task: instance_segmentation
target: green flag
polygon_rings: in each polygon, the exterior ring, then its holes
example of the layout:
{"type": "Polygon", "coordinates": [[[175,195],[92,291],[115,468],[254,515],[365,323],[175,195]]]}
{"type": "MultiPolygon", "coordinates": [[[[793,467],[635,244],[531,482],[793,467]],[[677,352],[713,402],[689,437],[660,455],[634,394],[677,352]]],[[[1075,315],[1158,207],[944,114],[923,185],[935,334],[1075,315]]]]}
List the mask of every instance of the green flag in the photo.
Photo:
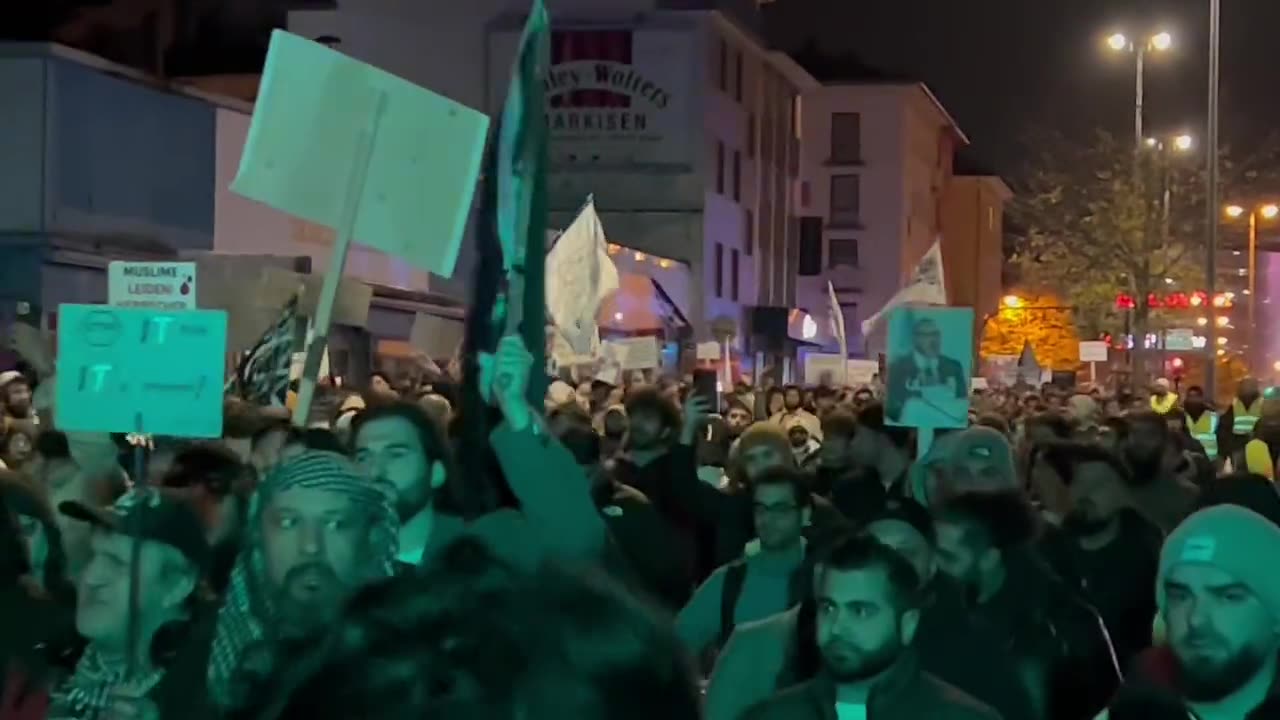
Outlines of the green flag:
{"type": "Polygon", "coordinates": [[[534,0],[518,49],[511,82],[499,125],[497,155],[497,226],[507,284],[506,301],[497,303],[497,318],[501,318],[499,335],[518,329],[528,349],[534,356],[534,372],[529,384],[529,399],[533,407],[540,407],[546,388],[546,379],[541,370],[545,365],[545,243],[547,223],[546,175],[548,139],[544,82],[550,64],[550,26],[543,0],[534,0]]]}

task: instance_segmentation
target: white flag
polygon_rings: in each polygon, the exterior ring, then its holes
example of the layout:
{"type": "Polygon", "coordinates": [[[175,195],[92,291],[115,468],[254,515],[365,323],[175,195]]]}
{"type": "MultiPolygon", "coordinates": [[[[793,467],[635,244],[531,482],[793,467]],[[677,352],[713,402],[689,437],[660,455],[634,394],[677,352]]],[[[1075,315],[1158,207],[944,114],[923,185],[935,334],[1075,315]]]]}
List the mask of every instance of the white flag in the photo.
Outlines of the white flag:
{"type": "MultiPolygon", "coordinates": [[[[833,320],[834,329],[838,344],[841,358],[848,360],[848,347],[845,320],[842,307],[841,307],[832,282],[828,281],[829,311],[833,320]]],[[[842,384],[848,385],[847,367],[841,378],[842,384]]]]}
{"type": "Polygon", "coordinates": [[[593,199],[589,198],[576,218],[560,236],[546,257],[546,298],[548,310],[553,322],[575,353],[584,355],[592,353],[598,333],[596,318],[601,303],[619,288],[618,272],[607,251],[607,243],[601,222],[595,210],[593,199]]]}
{"type": "Polygon", "coordinates": [[[939,238],[931,247],[914,268],[911,279],[876,313],[861,324],[863,336],[870,335],[881,317],[886,313],[896,307],[907,304],[947,305],[942,257],[939,238]]]}

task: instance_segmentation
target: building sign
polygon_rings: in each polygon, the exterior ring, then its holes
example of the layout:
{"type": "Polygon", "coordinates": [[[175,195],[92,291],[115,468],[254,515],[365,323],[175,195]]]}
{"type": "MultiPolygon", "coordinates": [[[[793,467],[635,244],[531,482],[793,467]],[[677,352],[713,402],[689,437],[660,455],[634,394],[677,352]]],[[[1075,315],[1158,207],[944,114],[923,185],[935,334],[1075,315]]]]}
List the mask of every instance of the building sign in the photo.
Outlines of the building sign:
{"type": "MultiPolygon", "coordinates": [[[[547,98],[547,120],[552,139],[550,153],[558,171],[590,171],[593,167],[610,170],[630,164],[690,166],[692,154],[690,139],[698,128],[690,98],[692,86],[690,69],[695,64],[695,36],[693,30],[605,29],[560,29],[552,32],[551,67],[544,82],[547,98]]],[[[494,69],[490,110],[495,112],[501,107],[519,34],[504,31],[493,36],[491,65],[494,69]]]]}
{"type": "Polygon", "coordinates": [[[149,308],[159,310],[192,310],[196,308],[196,264],[192,262],[135,262],[113,261],[108,264],[108,304],[119,307],[149,308]]]}

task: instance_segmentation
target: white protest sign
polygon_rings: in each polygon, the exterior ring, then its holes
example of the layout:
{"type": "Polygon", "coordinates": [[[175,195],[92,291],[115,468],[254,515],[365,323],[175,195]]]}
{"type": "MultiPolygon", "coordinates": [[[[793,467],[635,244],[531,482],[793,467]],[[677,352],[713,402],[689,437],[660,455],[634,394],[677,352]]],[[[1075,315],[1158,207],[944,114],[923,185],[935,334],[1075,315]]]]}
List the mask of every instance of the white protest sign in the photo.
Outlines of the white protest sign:
{"type": "Polygon", "coordinates": [[[984,377],[975,377],[971,379],[970,387],[971,391],[984,391],[989,389],[989,385],[988,380],[984,377]]]}
{"type": "Polygon", "coordinates": [[[614,359],[621,370],[640,370],[658,368],[661,363],[660,353],[657,338],[650,336],[609,340],[605,344],[609,349],[605,357],[614,359]]]}
{"type": "Polygon", "coordinates": [[[355,191],[353,229],[354,241],[405,260],[411,265],[447,278],[453,274],[481,166],[489,119],[481,113],[306,38],[277,29],[272,36],[251,125],[232,190],[278,210],[344,232],[342,214],[353,204],[347,194],[355,191]],[[352,187],[355,176],[364,176],[362,187],[352,187]]]}
{"type": "Polygon", "coordinates": [[[68,432],[144,433],[186,437],[216,438],[222,436],[223,382],[226,345],[227,316],[224,311],[202,310],[171,312],[97,305],[59,305],[57,374],[54,378],[58,429],[68,432]]]}
{"type": "Polygon", "coordinates": [[[108,264],[108,302],[111,306],[146,308],[157,310],[191,310],[196,308],[196,262],[137,262],[113,261],[108,264]]]}
{"type": "Polygon", "coordinates": [[[700,361],[717,361],[721,359],[722,355],[722,348],[720,343],[716,341],[701,342],[696,344],[696,359],[700,361]]]}
{"type": "Polygon", "coordinates": [[[824,384],[833,385],[841,383],[846,373],[846,358],[838,354],[822,353],[809,353],[804,356],[803,373],[804,383],[812,385],[824,384]]]}
{"type": "Polygon", "coordinates": [[[867,385],[871,383],[875,380],[875,376],[879,373],[879,364],[877,360],[859,359],[849,359],[846,364],[848,376],[848,384],[853,386],[860,385],[867,385]]]}
{"type": "Polygon", "coordinates": [[[1175,328],[1166,331],[1164,337],[1164,347],[1167,350],[1178,351],[1190,351],[1195,349],[1195,333],[1193,329],[1189,328],[1175,328]]]}
{"type": "Polygon", "coordinates": [[[1104,341],[1081,341],[1079,344],[1079,358],[1081,362],[1107,362],[1108,358],[1108,344],[1104,341]]]}

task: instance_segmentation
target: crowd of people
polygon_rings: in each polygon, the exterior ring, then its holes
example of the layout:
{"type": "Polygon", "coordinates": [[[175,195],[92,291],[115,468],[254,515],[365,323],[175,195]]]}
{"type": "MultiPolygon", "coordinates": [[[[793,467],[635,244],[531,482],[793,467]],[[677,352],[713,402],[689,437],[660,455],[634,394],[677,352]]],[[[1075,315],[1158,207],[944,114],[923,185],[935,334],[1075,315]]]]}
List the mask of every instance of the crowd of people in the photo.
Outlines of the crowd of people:
{"type": "Polygon", "coordinates": [[[4,420],[0,586],[0,719],[359,718],[825,720],[1054,720],[1271,719],[1280,718],[1280,574],[1269,568],[1280,548],[1280,497],[1274,485],[1280,403],[1246,380],[1229,407],[1216,410],[1197,387],[1178,392],[1163,380],[1142,393],[1047,387],[975,392],[969,428],[937,432],[926,449],[912,430],[887,423],[880,387],[737,385],[716,398],[700,395],[690,379],[554,380],[542,408],[528,402],[533,356],[515,336],[503,339],[478,382],[492,415],[486,459],[458,459],[458,379],[445,370],[411,382],[376,374],[358,392],[327,388],[323,416],[306,428],[291,426],[286,410],[226,401],[224,437],[218,442],[60,432],[50,393],[52,367],[0,375],[4,420]]]}

